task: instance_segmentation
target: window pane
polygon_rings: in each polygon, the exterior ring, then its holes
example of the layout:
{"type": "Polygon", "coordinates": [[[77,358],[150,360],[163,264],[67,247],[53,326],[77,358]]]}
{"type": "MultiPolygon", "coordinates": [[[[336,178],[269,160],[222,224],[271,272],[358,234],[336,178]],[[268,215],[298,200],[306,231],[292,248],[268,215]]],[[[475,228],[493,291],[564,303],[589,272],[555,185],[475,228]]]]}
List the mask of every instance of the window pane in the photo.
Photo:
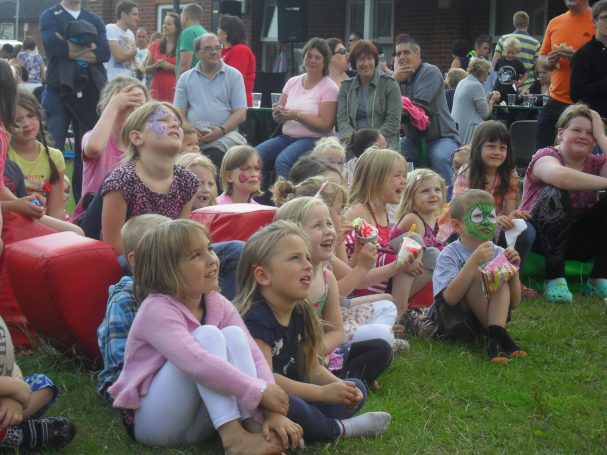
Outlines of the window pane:
{"type": "Polygon", "coordinates": [[[262,39],[278,40],[278,29],[277,6],[266,6],[264,17],[264,21],[262,35],[262,39]]]}
{"type": "Polygon", "coordinates": [[[364,33],[364,18],[365,14],[364,1],[352,1],[350,5],[350,25],[349,29],[350,33],[355,31],[359,32],[364,33]]]}
{"type": "Polygon", "coordinates": [[[386,37],[391,37],[392,35],[393,0],[379,0],[374,3],[375,10],[374,13],[375,22],[373,32],[373,38],[386,37]]]}
{"type": "Polygon", "coordinates": [[[494,12],[495,22],[495,34],[497,37],[513,32],[512,17],[515,12],[521,10],[527,12],[530,18],[529,34],[537,36],[542,36],[544,32],[544,23],[546,12],[546,0],[495,0],[496,7],[494,12]]]}

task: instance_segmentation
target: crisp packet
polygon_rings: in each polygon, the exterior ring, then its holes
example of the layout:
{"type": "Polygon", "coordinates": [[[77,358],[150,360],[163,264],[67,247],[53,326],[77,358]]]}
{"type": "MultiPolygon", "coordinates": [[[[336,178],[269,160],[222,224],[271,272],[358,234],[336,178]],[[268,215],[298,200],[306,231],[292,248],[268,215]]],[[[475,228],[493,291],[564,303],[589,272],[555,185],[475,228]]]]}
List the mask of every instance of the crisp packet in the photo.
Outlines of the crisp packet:
{"type": "Polygon", "coordinates": [[[410,255],[416,255],[421,251],[422,247],[419,243],[409,237],[405,237],[402,242],[398,254],[397,259],[397,263],[400,265],[404,264],[408,259],[410,255]]]}
{"type": "Polygon", "coordinates": [[[451,219],[449,208],[449,204],[445,204],[443,208],[443,212],[439,217],[437,221],[439,226],[439,229],[436,238],[438,242],[446,243],[449,238],[453,235],[455,231],[452,224],[451,219]]]}
{"type": "Polygon", "coordinates": [[[506,256],[504,251],[502,252],[488,264],[482,271],[481,275],[483,283],[487,292],[493,292],[512,278],[518,269],[518,267],[511,263],[506,256]]]}
{"type": "Polygon", "coordinates": [[[368,223],[363,219],[359,217],[353,220],[352,222],[357,238],[360,242],[365,244],[373,242],[377,240],[378,236],[378,232],[377,228],[373,226],[368,223]]]}

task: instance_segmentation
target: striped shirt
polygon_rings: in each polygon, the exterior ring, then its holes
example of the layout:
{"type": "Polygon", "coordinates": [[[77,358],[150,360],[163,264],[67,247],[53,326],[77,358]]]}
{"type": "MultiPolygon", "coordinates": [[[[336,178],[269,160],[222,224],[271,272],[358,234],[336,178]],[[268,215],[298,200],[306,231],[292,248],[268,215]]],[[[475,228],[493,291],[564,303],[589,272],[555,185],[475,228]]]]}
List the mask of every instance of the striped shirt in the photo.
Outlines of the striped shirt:
{"type": "Polygon", "coordinates": [[[519,90],[528,90],[535,81],[534,65],[539,56],[539,52],[541,46],[538,40],[529,35],[529,33],[523,30],[515,30],[514,32],[500,37],[496,45],[495,52],[499,52],[503,55],[503,47],[505,42],[510,38],[515,38],[521,43],[521,49],[517,57],[523,64],[527,72],[527,78],[524,84],[519,87],[519,90]]]}

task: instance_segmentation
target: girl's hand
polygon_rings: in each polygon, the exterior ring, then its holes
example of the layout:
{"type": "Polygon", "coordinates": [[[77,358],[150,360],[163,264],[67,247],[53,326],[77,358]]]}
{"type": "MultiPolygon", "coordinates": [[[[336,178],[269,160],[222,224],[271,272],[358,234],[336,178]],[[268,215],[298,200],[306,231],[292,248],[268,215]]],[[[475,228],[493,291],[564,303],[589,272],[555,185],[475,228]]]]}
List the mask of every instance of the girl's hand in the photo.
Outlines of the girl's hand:
{"type": "Polygon", "coordinates": [[[353,265],[359,265],[364,268],[368,270],[372,269],[375,265],[377,257],[377,248],[374,243],[361,244],[358,240],[355,244],[355,250],[358,250],[356,256],[356,260],[353,265]]]}
{"type": "Polygon", "coordinates": [[[134,109],[144,104],[146,100],[141,88],[138,85],[130,84],[120,89],[116,88],[107,106],[118,112],[121,112],[128,109],[134,109]]]}
{"type": "Polygon", "coordinates": [[[350,231],[352,230],[352,226],[351,222],[345,221],[347,220],[342,219],[340,224],[335,226],[336,234],[335,244],[338,245],[344,242],[345,238],[350,231]]]}
{"type": "Polygon", "coordinates": [[[514,224],[512,220],[509,216],[505,215],[501,215],[497,217],[497,227],[500,229],[505,231],[514,227],[514,224]]]}
{"type": "Polygon", "coordinates": [[[265,439],[270,442],[272,438],[272,431],[277,435],[282,444],[282,450],[295,449],[299,447],[300,441],[303,435],[303,430],[301,426],[280,414],[272,412],[265,412],[265,418],[262,427],[262,433],[265,439]],[[291,443],[289,446],[289,440],[291,443]]]}
{"type": "Polygon", "coordinates": [[[416,277],[423,272],[423,265],[420,257],[416,258],[415,258],[413,263],[409,266],[406,272],[408,274],[414,277],[416,277]]]}
{"type": "Polygon", "coordinates": [[[358,394],[357,389],[354,383],[349,381],[341,381],[341,380],[322,386],[322,403],[341,404],[345,406],[351,406],[356,399],[358,394]]]}
{"type": "Polygon", "coordinates": [[[5,430],[8,426],[12,426],[17,425],[21,423],[23,419],[23,405],[18,401],[10,397],[0,398],[0,431],[5,430]]]}
{"type": "Polygon", "coordinates": [[[268,384],[262,395],[260,403],[261,406],[269,410],[286,416],[289,408],[288,396],[284,390],[279,386],[275,384],[268,384]]]}
{"type": "Polygon", "coordinates": [[[519,218],[520,219],[526,220],[530,219],[530,212],[524,210],[520,210],[519,209],[512,211],[509,215],[510,218],[513,219],[519,218]]]}
{"type": "Polygon", "coordinates": [[[504,252],[507,258],[513,265],[518,266],[520,265],[520,257],[518,252],[512,247],[507,247],[504,252]]]}
{"type": "Polygon", "coordinates": [[[605,136],[605,127],[602,119],[599,114],[595,111],[591,109],[592,123],[592,127],[593,135],[596,141],[605,136]]]}
{"type": "Polygon", "coordinates": [[[356,388],[356,396],[351,404],[352,405],[347,406],[349,409],[353,411],[359,405],[361,401],[364,397],[362,392],[360,389],[356,388]]]}
{"type": "Polygon", "coordinates": [[[34,195],[30,195],[19,199],[13,202],[12,211],[28,218],[39,219],[45,214],[45,210],[44,206],[47,200],[41,195],[36,194],[34,195]],[[35,200],[39,201],[42,206],[37,206],[33,201],[35,200]]]}

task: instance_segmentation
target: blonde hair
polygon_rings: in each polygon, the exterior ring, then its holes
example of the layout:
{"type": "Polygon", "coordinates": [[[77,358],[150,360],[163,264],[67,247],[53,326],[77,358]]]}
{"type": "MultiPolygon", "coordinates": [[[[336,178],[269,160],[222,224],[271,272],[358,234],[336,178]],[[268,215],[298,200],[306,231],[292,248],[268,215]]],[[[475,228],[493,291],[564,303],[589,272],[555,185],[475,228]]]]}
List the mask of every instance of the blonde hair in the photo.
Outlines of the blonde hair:
{"type": "Polygon", "coordinates": [[[112,97],[118,91],[129,85],[133,85],[142,90],[145,96],[146,102],[149,101],[149,94],[147,89],[144,84],[135,78],[128,76],[116,76],[107,82],[107,83],[102,90],[97,105],[97,112],[100,116],[109,103],[112,97]]]}
{"type": "Polygon", "coordinates": [[[327,207],[324,201],[319,197],[302,196],[292,199],[287,202],[277,210],[274,220],[288,220],[296,223],[303,228],[304,221],[310,210],[317,206],[321,205],[327,207]]]}
{"type": "Polygon", "coordinates": [[[150,101],[139,107],[129,115],[121,133],[121,146],[125,151],[123,162],[125,163],[139,157],[139,151],[136,146],[131,143],[129,136],[132,131],[143,131],[150,117],[159,109],[167,110],[174,113],[181,125],[183,122],[183,115],[177,108],[166,102],[150,101]]]}
{"type": "Polygon", "coordinates": [[[442,200],[438,210],[440,212],[446,199],[446,184],[444,179],[437,173],[429,169],[416,169],[408,174],[407,178],[407,182],[402,195],[401,200],[396,210],[396,216],[398,220],[403,216],[414,211],[413,202],[414,197],[419,187],[423,181],[431,179],[437,179],[441,188],[442,200]]]}
{"type": "Polygon", "coordinates": [[[338,199],[344,204],[348,202],[348,191],[346,187],[336,183],[322,176],[310,177],[296,185],[289,181],[283,178],[279,178],[272,188],[272,199],[277,207],[280,207],[293,198],[297,198],[303,196],[314,196],[318,195],[326,204],[331,209],[338,199]]]}
{"type": "Polygon", "coordinates": [[[388,179],[395,163],[401,161],[406,166],[406,160],[401,154],[393,150],[387,148],[369,147],[359,158],[355,169],[351,186],[349,204],[371,204],[374,202],[380,202],[384,204],[380,199],[385,183],[388,179]]]}
{"type": "Polygon", "coordinates": [[[71,182],[68,176],[64,174],[63,180],[64,184],[64,192],[71,193],[71,182]]]}
{"type": "Polygon", "coordinates": [[[331,136],[329,137],[323,137],[316,141],[314,149],[310,152],[310,156],[315,157],[322,160],[327,161],[326,157],[326,153],[331,150],[336,149],[342,151],[345,157],[345,149],[341,142],[336,138],[331,136]]]}
{"type": "Polygon", "coordinates": [[[521,44],[519,40],[515,37],[511,37],[506,40],[503,45],[503,49],[511,48],[515,49],[519,53],[521,49],[521,44]]]}
{"type": "Polygon", "coordinates": [[[195,128],[192,124],[187,121],[184,121],[182,125],[182,129],[185,137],[185,135],[197,134],[197,132],[195,128]]]}
{"type": "MultiPolygon", "coordinates": [[[[288,236],[298,236],[309,246],[308,240],[300,226],[290,221],[279,220],[260,229],[249,238],[241,254],[236,273],[238,289],[233,302],[243,316],[251,309],[254,302],[262,298],[259,285],[255,277],[254,268],[258,267],[269,268],[275,255],[277,246],[282,239],[288,236]]],[[[322,339],[320,320],[307,300],[296,301],[294,311],[302,315],[304,320],[304,353],[305,371],[311,371],[318,362],[318,358],[324,351],[322,339]]]]}
{"type": "Polygon", "coordinates": [[[445,83],[448,89],[455,89],[460,81],[464,79],[468,74],[465,69],[461,68],[451,68],[447,73],[445,77],[445,83]]]}
{"type": "MultiPolygon", "coordinates": [[[[220,172],[222,188],[227,195],[232,195],[234,186],[233,183],[229,182],[227,176],[227,172],[237,169],[248,161],[252,157],[256,157],[261,164],[262,161],[260,156],[254,148],[248,145],[237,145],[229,148],[224,155],[221,165],[220,172]]],[[[256,191],[251,194],[251,197],[257,197],[263,194],[258,188],[256,191]]]]}
{"type": "Polygon", "coordinates": [[[477,78],[478,78],[484,74],[490,72],[491,68],[491,64],[487,61],[483,59],[479,58],[478,59],[474,59],[470,62],[467,70],[469,74],[477,78]]]}
{"type": "MultiPolygon", "coordinates": [[[[569,106],[562,112],[557,121],[556,125],[556,129],[566,129],[574,118],[580,117],[584,118],[588,120],[592,123],[592,115],[590,107],[585,104],[581,103],[576,103],[569,106]]],[[[560,141],[557,134],[555,141],[555,144],[558,145],[560,141]]]]}
{"type": "MultiPolygon", "coordinates": [[[[187,168],[191,170],[193,166],[200,166],[208,170],[213,176],[213,183],[215,183],[215,179],[217,174],[217,169],[213,162],[209,158],[205,156],[195,152],[179,154],[176,160],[176,164],[187,168]]],[[[217,204],[216,196],[212,194],[208,204],[212,206],[217,204]]]]}
{"type": "Polygon", "coordinates": [[[472,205],[482,203],[495,205],[493,195],[485,191],[477,189],[467,189],[457,194],[451,199],[449,206],[449,210],[451,218],[460,221],[462,221],[466,212],[472,205]]]}
{"type": "Polygon", "coordinates": [[[167,221],[171,221],[171,219],[165,216],[156,214],[146,214],[130,218],[123,226],[120,232],[125,254],[127,254],[135,251],[144,235],[153,228],[162,223],[167,221]]]}
{"type": "Polygon", "coordinates": [[[135,299],[140,303],[151,293],[165,294],[179,299],[183,299],[187,290],[180,268],[180,263],[190,254],[195,236],[202,236],[211,243],[206,226],[193,221],[184,219],[178,219],[161,223],[150,230],[144,235],[135,250],[136,266],[133,274],[135,299]]]}

